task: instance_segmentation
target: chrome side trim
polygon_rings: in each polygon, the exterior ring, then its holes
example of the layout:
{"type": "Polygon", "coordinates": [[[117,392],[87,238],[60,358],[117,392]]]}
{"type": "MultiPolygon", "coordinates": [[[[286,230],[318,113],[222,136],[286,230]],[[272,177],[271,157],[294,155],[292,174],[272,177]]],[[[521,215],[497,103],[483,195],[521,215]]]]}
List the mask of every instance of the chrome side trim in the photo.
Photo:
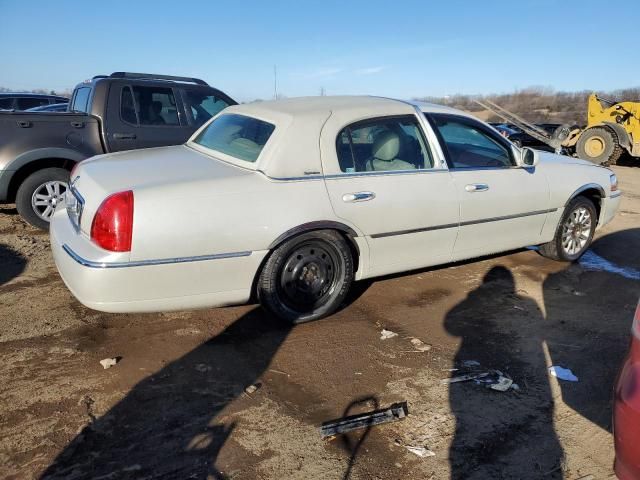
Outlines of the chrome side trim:
{"type": "Polygon", "coordinates": [[[121,268],[159,265],[183,263],[231,258],[250,256],[252,252],[248,251],[218,254],[160,259],[134,261],[126,262],[97,262],[86,259],[82,257],[72,250],[67,244],[63,244],[62,248],[71,258],[81,265],[91,268],[121,268]]]}
{"type": "Polygon", "coordinates": [[[318,180],[327,180],[348,178],[368,176],[404,175],[415,174],[440,173],[448,173],[449,169],[434,168],[429,169],[396,170],[384,171],[356,172],[346,172],[338,174],[316,175],[312,175],[296,177],[272,177],[261,171],[259,172],[261,173],[270,180],[277,181],[295,181],[318,180]]]}
{"type": "Polygon", "coordinates": [[[461,222],[452,224],[447,224],[399,231],[379,233],[371,235],[371,238],[382,238],[392,236],[408,234],[425,232],[443,229],[453,228],[478,224],[500,221],[517,218],[538,215],[552,213],[558,210],[557,208],[552,209],[528,212],[527,213],[510,215],[497,217],[492,217],[478,220],[461,222]]]}
{"type": "Polygon", "coordinates": [[[622,195],[622,191],[612,192],[609,198],[614,199],[612,198],[616,198],[622,195]]]}

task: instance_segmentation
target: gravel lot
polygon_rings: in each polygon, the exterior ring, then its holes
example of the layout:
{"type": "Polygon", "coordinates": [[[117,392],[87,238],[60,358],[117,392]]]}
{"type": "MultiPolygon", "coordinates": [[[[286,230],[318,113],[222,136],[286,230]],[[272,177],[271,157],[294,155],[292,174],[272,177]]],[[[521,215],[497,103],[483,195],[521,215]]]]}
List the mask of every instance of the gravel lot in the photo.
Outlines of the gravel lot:
{"type": "Polygon", "coordinates": [[[584,263],[571,265],[552,262],[529,250],[360,284],[342,312],[321,321],[288,329],[253,306],[165,314],[115,315],[94,312],[80,305],[65,288],[52,263],[47,236],[23,224],[12,206],[0,207],[0,478],[164,478],[469,479],[613,477],[610,397],[615,374],[627,347],[631,320],[640,290],[640,168],[617,167],[624,198],[615,222],[602,229],[584,263]],[[320,439],[320,422],[404,400],[408,402],[410,414],[405,420],[329,440],[320,439]],[[470,360],[510,374],[521,390],[500,393],[472,383],[442,384],[441,380],[459,373],[450,371],[470,360]],[[549,364],[571,368],[581,381],[561,382],[547,374],[549,364]],[[418,457],[404,446],[427,446],[436,456],[418,457]],[[108,357],[122,357],[117,365],[105,371],[98,361],[108,357]],[[412,337],[433,346],[428,352],[415,351],[412,337]],[[399,336],[381,341],[382,328],[396,332],[399,336]],[[249,395],[243,389],[258,382],[261,387],[249,395]]]}

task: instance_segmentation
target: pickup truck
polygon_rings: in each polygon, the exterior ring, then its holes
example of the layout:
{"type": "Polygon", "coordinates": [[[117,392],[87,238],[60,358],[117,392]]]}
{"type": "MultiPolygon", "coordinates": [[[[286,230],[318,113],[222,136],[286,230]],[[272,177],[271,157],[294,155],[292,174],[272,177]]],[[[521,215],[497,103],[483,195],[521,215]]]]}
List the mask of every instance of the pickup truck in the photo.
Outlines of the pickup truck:
{"type": "Polygon", "coordinates": [[[0,112],[0,203],[15,203],[19,214],[30,224],[46,230],[56,205],[62,200],[67,187],[70,172],[75,164],[84,159],[101,154],[126,150],[182,144],[205,122],[224,108],[237,103],[226,94],[210,86],[203,79],[124,72],[115,72],[108,76],[97,76],[76,86],[67,112],[0,112]]]}

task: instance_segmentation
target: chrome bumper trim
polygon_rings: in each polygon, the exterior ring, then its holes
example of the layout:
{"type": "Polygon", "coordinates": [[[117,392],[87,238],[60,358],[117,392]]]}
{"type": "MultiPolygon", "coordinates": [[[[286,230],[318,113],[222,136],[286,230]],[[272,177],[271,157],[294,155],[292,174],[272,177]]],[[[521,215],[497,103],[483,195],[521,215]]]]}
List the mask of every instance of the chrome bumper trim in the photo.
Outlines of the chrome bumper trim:
{"type": "Polygon", "coordinates": [[[613,199],[618,197],[622,195],[622,191],[618,191],[616,192],[612,192],[609,198],[613,199]]]}
{"type": "Polygon", "coordinates": [[[85,259],[72,250],[67,244],[63,244],[62,248],[71,258],[79,264],[91,268],[121,268],[171,264],[194,262],[212,260],[250,256],[252,252],[248,251],[228,253],[196,256],[159,259],[122,262],[97,262],[85,259]]]}

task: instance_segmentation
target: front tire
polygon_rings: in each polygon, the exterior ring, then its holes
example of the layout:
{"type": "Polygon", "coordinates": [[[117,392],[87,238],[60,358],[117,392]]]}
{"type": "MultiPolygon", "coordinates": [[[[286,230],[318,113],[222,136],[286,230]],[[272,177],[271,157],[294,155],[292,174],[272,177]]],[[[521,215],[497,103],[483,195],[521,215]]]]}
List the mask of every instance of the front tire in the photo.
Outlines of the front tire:
{"type": "Polygon", "coordinates": [[[54,211],[57,204],[64,201],[64,194],[68,188],[69,176],[69,171],[62,168],[47,168],[37,171],[28,176],[19,187],[16,196],[16,207],[22,218],[32,225],[43,230],[48,230],[50,219],[54,211]]]}
{"type": "Polygon", "coordinates": [[[345,239],[337,231],[323,230],[304,233],[287,241],[275,249],[267,260],[260,274],[257,285],[257,295],[262,306],[279,318],[294,324],[306,322],[326,317],[337,310],[346,297],[354,277],[354,265],[352,253],[345,239]]]}
{"type": "Polygon", "coordinates": [[[589,247],[592,241],[597,222],[597,213],[594,205],[592,201],[585,197],[579,196],[571,201],[567,206],[559,225],[558,226],[553,240],[540,246],[538,251],[541,255],[551,259],[559,261],[572,262],[578,260],[589,247]]]}
{"type": "Polygon", "coordinates": [[[579,158],[590,161],[596,164],[611,165],[615,165],[622,154],[623,150],[619,143],[618,135],[612,129],[605,127],[593,127],[582,132],[576,144],[576,152],[579,158]]]}

